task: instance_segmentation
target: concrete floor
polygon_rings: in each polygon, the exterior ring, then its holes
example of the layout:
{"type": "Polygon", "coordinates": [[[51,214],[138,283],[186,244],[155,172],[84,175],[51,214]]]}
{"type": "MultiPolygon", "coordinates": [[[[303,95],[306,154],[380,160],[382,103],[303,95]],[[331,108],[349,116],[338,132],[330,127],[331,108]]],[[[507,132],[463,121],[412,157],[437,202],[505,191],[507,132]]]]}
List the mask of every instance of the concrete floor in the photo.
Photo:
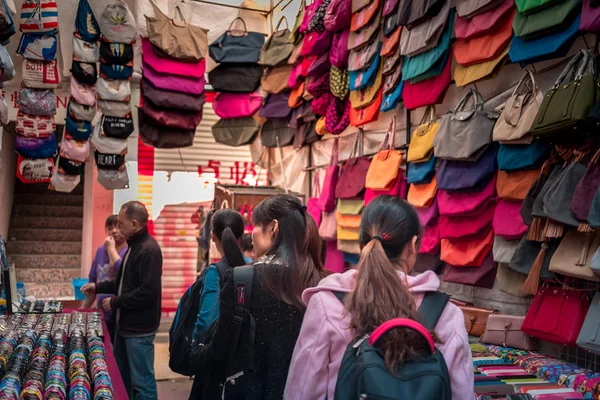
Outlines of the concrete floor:
{"type": "Polygon", "coordinates": [[[188,400],[191,390],[193,380],[187,379],[183,379],[160,381],[157,382],[158,390],[158,400],[188,400]]]}

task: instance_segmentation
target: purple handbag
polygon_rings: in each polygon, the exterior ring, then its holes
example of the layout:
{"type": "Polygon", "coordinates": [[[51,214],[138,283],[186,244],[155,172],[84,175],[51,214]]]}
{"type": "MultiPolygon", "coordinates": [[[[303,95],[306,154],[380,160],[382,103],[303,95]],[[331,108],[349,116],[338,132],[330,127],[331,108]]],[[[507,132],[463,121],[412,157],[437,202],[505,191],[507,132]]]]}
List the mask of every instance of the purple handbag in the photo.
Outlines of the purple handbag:
{"type": "Polygon", "coordinates": [[[332,212],[335,208],[335,189],[337,184],[339,172],[338,157],[338,139],[336,138],[333,145],[330,165],[327,167],[321,194],[319,198],[319,205],[322,211],[327,212],[332,212]]]}
{"type": "Polygon", "coordinates": [[[311,107],[312,101],[304,101],[300,106],[293,109],[289,121],[288,126],[292,128],[300,128],[303,124],[315,121],[316,120],[316,116],[311,107]]]}
{"type": "Polygon", "coordinates": [[[439,189],[446,190],[466,190],[474,188],[488,182],[496,170],[496,166],[497,146],[493,145],[475,162],[451,160],[442,160],[436,172],[437,184],[439,189]]]}
{"type": "Polygon", "coordinates": [[[398,0],[385,0],[384,3],[382,16],[385,17],[389,16],[391,14],[395,11],[397,11],[398,0]]]}
{"type": "Polygon", "coordinates": [[[485,288],[492,289],[496,278],[496,264],[493,260],[492,252],[485,258],[485,259],[480,267],[456,267],[449,265],[444,269],[443,280],[447,282],[451,282],[458,283],[485,288]]]}
{"type": "Polygon", "coordinates": [[[415,211],[416,211],[422,226],[424,227],[428,226],[431,222],[435,221],[436,218],[439,214],[439,209],[437,199],[437,193],[436,196],[433,200],[431,206],[426,208],[415,207],[415,211]]]}
{"type": "Polygon", "coordinates": [[[580,30],[587,32],[596,32],[600,31],[600,4],[596,4],[592,5],[592,0],[583,0],[583,6],[580,23],[580,30]]]}
{"type": "Polygon", "coordinates": [[[318,58],[316,62],[311,65],[308,70],[308,76],[314,78],[318,78],[324,75],[329,73],[331,66],[328,52],[318,58]]]}
{"type": "Polygon", "coordinates": [[[279,94],[271,94],[268,96],[266,98],[258,113],[260,117],[265,118],[274,119],[287,118],[290,113],[290,109],[288,104],[289,92],[283,92],[279,94]]]}
{"type": "Polygon", "coordinates": [[[573,213],[578,220],[586,221],[588,218],[594,196],[600,186],[600,167],[597,162],[600,158],[600,150],[598,150],[590,162],[584,176],[577,185],[573,197],[570,208],[573,213]]]}
{"type": "Polygon", "coordinates": [[[340,69],[346,69],[348,65],[349,52],[348,47],[349,33],[350,33],[348,29],[340,32],[335,33],[334,36],[329,53],[330,61],[332,65],[340,69]]]}
{"type": "Polygon", "coordinates": [[[325,28],[329,31],[334,33],[341,31],[350,27],[352,17],[351,0],[332,0],[327,9],[324,19],[325,28]]]}
{"type": "Polygon", "coordinates": [[[198,78],[194,78],[161,73],[156,71],[145,62],[143,60],[143,76],[155,87],[159,89],[168,90],[196,95],[203,94],[206,82],[204,77],[198,78]]]}

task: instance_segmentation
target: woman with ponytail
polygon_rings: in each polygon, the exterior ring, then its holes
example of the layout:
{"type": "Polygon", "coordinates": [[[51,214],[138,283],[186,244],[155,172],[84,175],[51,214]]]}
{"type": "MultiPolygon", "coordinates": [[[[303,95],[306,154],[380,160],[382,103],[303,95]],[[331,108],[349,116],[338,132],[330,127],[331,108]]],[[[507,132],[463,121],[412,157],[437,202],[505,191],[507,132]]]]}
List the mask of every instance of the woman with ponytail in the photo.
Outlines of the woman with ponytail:
{"type": "Polygon", "coordinates": [[[320,259],[320,240],[315,222],[297,197],[286,195],[269,197],[254,208],[252,217],[255,228],[252,236],[254,248],[257,259],[253,266],[249,311],[244,320],[237,346],[237,354],[231,356],[230,351],[234,346],[234,311],[238,299],[231,271],[221,294],[220,318],[214,340],[203,348],[210,362],[212,382],[208,384],[203,399],[252,400],[282,400],[288,370],[306,307],[301,297],[304,290],[317,285],[326,274],[320,259]]]}
{"type": "MultiPolygon", "coordinates": [[[[429,271],[413,277],[409,275],[416,261],[421,235],[421,227],[416,212],[407,202],[391,196],[381,196],[372,201],[364,210],[361,220],[360,233],[361,257],[356,269],[340,274],[331,275],[320,282],[318,286],[305,291],[301,297],[307,305],[307,309],[290,367],[284,396],[285,400],[333,399],[340,365],[347,346],[355,337],[369,333],[382,323],[395,318],[420,319],[418,308],[426,292],[437,291],[440,283],[435,273],[429,271]],[[333,292],[347,293],[342,303],[333,292]]],[[[447,365],[450,375],[453,400],[473,399],[474,379],[471,352],[461,310],[449,302],[435,327],[434,337],[447,365]]],[[[414,358],[423,351],[423,342],[415,332],[404,329],[389,331],[381,342],[386,366],[392,371],[405,362],[414,358]]]]}

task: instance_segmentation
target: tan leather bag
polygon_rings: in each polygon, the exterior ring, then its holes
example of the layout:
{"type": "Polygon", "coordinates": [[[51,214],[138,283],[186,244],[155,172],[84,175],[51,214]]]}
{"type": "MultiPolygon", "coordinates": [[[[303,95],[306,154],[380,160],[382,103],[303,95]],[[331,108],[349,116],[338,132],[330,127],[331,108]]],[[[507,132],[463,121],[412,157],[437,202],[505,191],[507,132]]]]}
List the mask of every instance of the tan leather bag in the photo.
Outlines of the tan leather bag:
{"type": "Polygon", "coordinates": [[[507,200],[513,200],[520,201],[524,200],[530,188],[539,176],[541,171],[539,168],[535,170],[527,170],[511,172],[503,171],[498,171],[496,186],[498,197],[507,200]]]}
{"type": "Polygon", "coordinates": [[[289,88],[288,83],[290,75],[292,71],[293,67],[292,65],[282,65],[277,67],[269,68],[265,68],[263,75],[261,79],[261,88],[266,92],[272,94],[278,94],[288,89],[289,88]]]}
{"type": "Polygon", "coordinates": [[[525,318],[524,316],[517,316],[509,315],[493,314],[488,317],[484,334],[481,338],[481,343],[490,344],[506,347],[511,347],[526,350],[536,350],[537,346],[537,341],[531,336],[521,331],[522,324],[525,318]]]}
{"type": "Polygon", "coordinates": [[[454,78],[457,87],[463,87],[481,80],[494,78],[498,74],[500,70],[508,61],[508,53],[510,46],[509,44],[498,57],[492,60],[477,64],[464,67],[457,63],[454,72],[454,78]]]}
{"type": "Polygon", "coordinates": [[[514,271],[508,267],[508,264],[502,263],[498,263],[497,272],[496,278],[499,289],[504,292],[518,297],[529,297],[531,296],[519,290],[527,278],[527,275],[514,271]]]}
{"type": "Polygon", "coordinates": [[[466,306],[458,306],[463,311],[464,317],[465,326],[468,334],[475,336],[481,336],[484,334],[488,319],[490,315],[495,314],[499,314],[497,310],[476,307],[466,306]]]}
{"type": "Polygon", "coordinates": [[[494,127],[493,134],[493,140],[503,143],[518,144],[528,144],[532,142],[532,138],[528,133],[538,112],[543,99],[543,94],[539,89],[535,81],[535,77],[530,70],[526,70],[525,73],[504,105],[502,112],[494,127]]]}
{"type": "Polygon", "coordinates": [[[552,257],[550,262],[549,269],[552,272],[563,275],[591,281],[600,282],[600,276],[595,274],[590,267],[590,263],[593,256],[600,246],[600,235],[595,232],[591,233],[578,232],[577,229],[571,229],[562,240],[558,248],[552,257]]]}
{"type": "Polygon", "coordinates": [[[165,15],[155,2],[155,0],[149,0],[154,10],[154,17],[150,17],[146,16],[148,31],[148,36],[151,43],[170,56],[180,60],[199,61],[207,56],[208,52],[208,30],[200,27],[188,24],[179,5],[175,6],[176,14],[181,18],[180,22],[165,15]]]}

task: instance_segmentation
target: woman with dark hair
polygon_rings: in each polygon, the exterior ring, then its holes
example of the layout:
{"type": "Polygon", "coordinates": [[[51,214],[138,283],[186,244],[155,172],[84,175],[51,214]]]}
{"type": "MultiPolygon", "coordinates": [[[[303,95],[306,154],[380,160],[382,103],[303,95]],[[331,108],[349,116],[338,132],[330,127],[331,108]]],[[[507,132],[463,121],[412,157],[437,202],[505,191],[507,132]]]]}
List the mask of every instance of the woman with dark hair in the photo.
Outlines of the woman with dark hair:
{"type": "Polygon", "coordinates": [[[278,195],[264,200],[254,210],[252,216],[255,228],[252,235],[255,253],[258,258],[253,267],[249,311],[245,316],[238,342],[234,343],[233,334],[235,309],[237,305],[237,290],[230,274],[221,295],[220,319],[214,339],[204,347],[205,355],[215,373],[205,392],[204,399],[267,400],[282,399],[289,365],[306,307],[301,298],[302,293],[305,289],[316,285],[326,274],[320,259],[320,241],[316,224],[298,198],[288,195],[278,195]],[[237,344],[237,354],[230,351],[237,344]]]}
{"type": "MultiPolygon", "coordinates": [[[[252,260],[244,257],[241,251],[241,242],[244,231],[244,222],[240,213],[230,209],[220,209],[212,216],[212,228],[211,237],[220,253],[223,257],[218,264],[211,264],[203,271],[200,280],[204,278],[199,309],[194,329],[192,347],[207,341],[207,334],[210,328],[219,317],[221,282],[221,274],[235,267],[250,264],[252,260]]],[[[200,398],[205,383],[207,379],[206,374],[200,374],[195,377],[190,398],[200,398]]]]}
{"type": "MultiPolygon", "coordinates": [[[[426,292],[438,291],[440,283],[434,272],[428,271],[414,277],[408,275],[415,264],[421,237],[421,227],[416,212],[407,202],[391,196],[381,196],[372,201],[364,210],[361,220],[360,233],[361,257],[356,269],[340,274],[334,274],[321,281],[317,287],[306,290],[301,297],[308,305],[289,371],[284,399],[297,400],[334,398],[336,382],[342,359],[347,346],[355,337],[372,332],[376,327],[391,319],[398,318],[420,319],[418,308],[426,292]],[[347,293],[342,304],[333,292],[347,293]]],[[[450,374],[452,395],[453,400],[469,399],[473,397],[474,378],[471,354],[462,311],[448,302],[439,320],[434,333],[438,341],[437,346],[443,355],[450,374]]],[[[415,358],[423,349],[423,342],[415,331],[405,329],[389,331],[381,342],[387,368],[392,371],[406,361],[415,358]]]]}

